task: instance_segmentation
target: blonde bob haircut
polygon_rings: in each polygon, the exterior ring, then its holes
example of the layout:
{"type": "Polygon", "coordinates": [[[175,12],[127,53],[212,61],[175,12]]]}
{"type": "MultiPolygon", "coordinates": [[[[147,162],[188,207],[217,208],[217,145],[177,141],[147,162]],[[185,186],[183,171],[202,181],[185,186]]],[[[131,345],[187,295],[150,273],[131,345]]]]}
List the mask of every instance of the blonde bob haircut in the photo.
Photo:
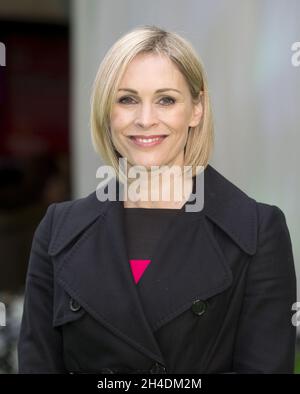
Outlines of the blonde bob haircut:
{"type": "Polygon", "coordinates": [[[111,137],[110,128],[111,111],[117,94],[118,87],[126,68],[136,55],[149,53],[167,56],[179,69],[187,82],[193,102],[196,103],[202,100],[203,111],[201,120],[199,125],[195,127],[190,127],[187,142],[185,147],[184,166],[191,166],[193,176],[197,174],[196,166],[202,166],[206,168],[213,148],[214,140],[213,120],[210,100],[205,72],[201,61],[191,44],[177,33],[167,31],[152,25],[143,25],[135,28],[124,35],[108,50],[99,67],[93,85],[91,99],[91,110],[90,119],[92,143],[95,150],[106,164],[114,168],[117,178],[122,181],[123,172],[120,173],[119,160],[121,156],[118,151],[114,148],[111,137]]]}

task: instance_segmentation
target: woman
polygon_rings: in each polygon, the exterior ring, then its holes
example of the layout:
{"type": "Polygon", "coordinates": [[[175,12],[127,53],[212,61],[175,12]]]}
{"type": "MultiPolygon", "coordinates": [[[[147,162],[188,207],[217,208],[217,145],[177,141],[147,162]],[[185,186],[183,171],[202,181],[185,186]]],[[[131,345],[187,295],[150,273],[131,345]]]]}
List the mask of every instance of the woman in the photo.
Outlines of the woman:
{"type": "MultiPolygon", "coordinates": [[[[84,198],[50,205],[34,236],[27,278],[23,318],[19,343],[19,371],[25,373],[293,373],[295,350],[296,328],[292,323],[292,305],[296,300],[296,282],[291,241],[284,214],[278,207],[255,201],[208,164],[213,142],[213,126],[207,84],[202,65],[191,45],[176,33],[167,32],[154,26],[141,26],[131,31],[114,44],[103,59],[96,77],[92,97],[91,121],[93,142],[102,159],[117,172],[117,199],[100,200],[98,190],[84,198]],[[160,192],[181,191],[179,198],[137,199],[133,197],[124,200],[120,186],[134,185],[128,174],[137,168],[143,170],[139,187],[149,197],[151,190],[160,192]],[[196,197],[203,198],[201,209],[187,209],[196,190],[196,197]],[[186,166],[192,169],[192,176],[186,178],[184,170],[172,178],[169,169],[178,168],[185,170],[186,166]],[[170,182],[162,181],[160,169],[171,178],[170,182]],[[184,182],[184,194],[174,181],[179,179],[184,182]],[[119,169],[120,159],[126,159],[128,167],[119,169]],[[198,181],[204,180],[204,187],[197,189],[198,181]],[[158,183],[149,182],[151,174],[158,183]]],[[[110,183],[100,191],[109,190],[110,183]]]]}

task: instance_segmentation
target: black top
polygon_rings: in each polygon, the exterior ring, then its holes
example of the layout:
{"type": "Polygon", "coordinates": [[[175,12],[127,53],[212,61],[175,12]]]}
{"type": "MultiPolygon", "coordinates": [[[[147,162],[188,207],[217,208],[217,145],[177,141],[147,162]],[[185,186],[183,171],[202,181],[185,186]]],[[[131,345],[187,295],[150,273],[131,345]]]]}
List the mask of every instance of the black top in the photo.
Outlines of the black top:
{"type": "Polygon", "coordinates": [[[165,236],[176,223],[187,215],[191,217],[190,213],[184,213],[185,205],[179,209],[144,208],[124,208],[125,237],[127,248],[129,262],[135,283],[138,285],[140,279],[148,267],[149,264],[156,264],[157,253],[160,253],[157,249],[160,239],[165,236]]]}
{"type": "Polygon", "coordinates": [[[157,242],[167,229],[170,219],[176,215],[181,209],[139,208],[124,208],[125,230],[128,254],[130,259],[151,259],[152,253],[157,242]]]}
{"type": "MultiPolygon", "coordinates": [[[[185,212],[187,201],[182,207],[177,209],[167,208],[124,208],[125,237],[127,248],[129,263],[137,285],[144,272],[147,268],[149,264],[155,264],[157,253],[160,251],[156,249],[161,238],[165,236],[178,221],[182,222],[192,220],[194,216],[193,213],[185,212]],[[138,262],[132,260],[150,260],[150,262],[138,262]]],[[[193,179],[193,192],[195,192],[195,176],[193,179]]]]}

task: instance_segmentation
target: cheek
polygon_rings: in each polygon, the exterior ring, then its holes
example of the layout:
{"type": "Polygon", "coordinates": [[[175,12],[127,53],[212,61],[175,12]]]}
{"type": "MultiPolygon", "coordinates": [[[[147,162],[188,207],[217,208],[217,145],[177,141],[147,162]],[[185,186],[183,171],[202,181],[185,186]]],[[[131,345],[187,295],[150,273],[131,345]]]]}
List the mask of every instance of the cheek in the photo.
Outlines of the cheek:
{"type": "Polygon", "coordinates": [[[115,111],[112,113],[111,120],[111,127],[117,131],[121,130],[129,123],[130,119],[130,117],[128,113],[127,112],[119,111],[115,111]]]}
{"type": "Polygon", "coordinates": [[[164,116],[164,121],[175,131],[179,133],[184,133],[185,129],[188,128],[188,116],[186,110],[183,108],[179,109],[175,110],[177,111],[172,111],[164,116]]]}

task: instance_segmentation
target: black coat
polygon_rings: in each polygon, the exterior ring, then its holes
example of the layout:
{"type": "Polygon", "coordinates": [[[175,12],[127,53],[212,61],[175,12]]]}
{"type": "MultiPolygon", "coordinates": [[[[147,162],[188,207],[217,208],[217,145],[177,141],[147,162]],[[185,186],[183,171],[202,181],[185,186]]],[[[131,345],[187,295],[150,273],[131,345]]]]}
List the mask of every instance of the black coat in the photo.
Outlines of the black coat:
{"type": "Polygon", "coordinates": [[[248,196],[208,164],[204,174],[205,196],[203,210],[199,213],[183,213],[187,215],[196,215],[194,222],[171,230],[160,245],[156,262],[148,267],[140,281],[144,295],[142,300],[138,295],[130,268],[123,230],[122,201],[99,202],[95,191],[84,198],[50,205],[34,236],[27,277],[23,319],[19,342],[19,373],[48,373],[155,372],[170,373],[293,373],[295,353],[296,328],[292,323],[292,305],[296,300],[296,280],[291,241],[284,214],[278,207],[258,202],[248,196]]]}

